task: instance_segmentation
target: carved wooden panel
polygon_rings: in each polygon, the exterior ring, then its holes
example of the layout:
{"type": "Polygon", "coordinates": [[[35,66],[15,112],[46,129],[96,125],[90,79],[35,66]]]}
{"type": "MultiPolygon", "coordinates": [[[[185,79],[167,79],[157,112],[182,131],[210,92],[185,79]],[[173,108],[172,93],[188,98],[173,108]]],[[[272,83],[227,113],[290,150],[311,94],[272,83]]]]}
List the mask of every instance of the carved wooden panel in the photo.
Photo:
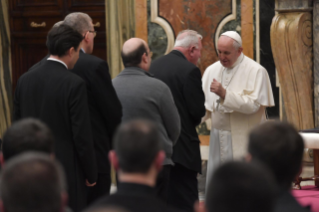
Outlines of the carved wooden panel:
{"type": "Polygon", "coordinates": [[[14,53],[13,55],[12,53],[12,77],[13,89],[14,87],[15,89],[18,78],[24,73],[31,67],[38,62],[49,53],[45,44],[46,40],[45,38],[17,38],[12,40],[12,49],[14,53]]]}
{"type": "Polygon", "coordinates": [[[105,12],[105,0],[93,0],[95,1],[89,0],[68,0],[68,6],[67,10],[70,11],[101,11],[105,12]]]}
{"type": "MultiPolygon", "coordinates": [[[[34,13],[46,11],[58,11],[63,9],[63,0],[10,0],[9,3],[10,3],[10,7],[12,12],[24,12],[33,11],[34,13]]],[[[29,14],[32,15],[32,13],[29,14]]]]}
{"type": "Polygon", "coordinates": [[[169,22],[173,29],[176,37],[179,31],[186,29],[190,29],[198,31],[199,33],[203,35],[203,41],[202,39],[203,48],[202,52],[201,63],[199,67],[202,72],[210,65],[215,62],[218,61],[218,57],[216,53],[214,42],[215,33],[218,25],[224,17],[231,13],[232,9],[232,0],[217,1],[197,0],[198,1],[170,0],[159,0],[159,15],[164,18],[169,22]]]}
{"type": "Polygon", "coordinates": [[[284,103],[288,121],[294,124],[299,129],[308,129],[314,127],[313,106],[313,50],[312,27],[312,14],[307,12],[303,13],[282,13],[275,16],[271,27],[271,45],[283,95],[284,103]]]}

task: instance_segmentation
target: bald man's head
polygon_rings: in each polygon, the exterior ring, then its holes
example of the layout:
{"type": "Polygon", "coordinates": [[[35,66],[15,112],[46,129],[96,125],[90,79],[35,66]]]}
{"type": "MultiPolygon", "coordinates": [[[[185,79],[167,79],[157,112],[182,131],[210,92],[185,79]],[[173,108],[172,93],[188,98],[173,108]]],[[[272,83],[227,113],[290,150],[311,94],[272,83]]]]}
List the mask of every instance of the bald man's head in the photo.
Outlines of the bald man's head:
{"type": "Polygon", "coordinates": [[[145,41],[141,39],[137,38],[131,38],[124,43],[121,54],[123,63],[125,67],[140,67],[143,62],[142,57],[143,59],[143,55],[148,56],[149,54],[149,48],[145,41]]]}

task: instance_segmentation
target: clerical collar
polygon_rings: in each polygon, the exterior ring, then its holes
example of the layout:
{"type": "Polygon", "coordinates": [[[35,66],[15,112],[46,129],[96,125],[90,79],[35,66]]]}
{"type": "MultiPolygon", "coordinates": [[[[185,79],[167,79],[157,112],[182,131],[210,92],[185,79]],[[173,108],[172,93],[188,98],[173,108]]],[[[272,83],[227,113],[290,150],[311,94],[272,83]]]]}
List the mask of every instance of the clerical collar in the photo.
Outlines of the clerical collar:
{"type": "Polygon", "coordinates": [[[60,63],[63,64],[66,68],[67,70],[68,68],[68,66],[62,61],[58,59],[52,58],[49,57],[47,60],[55,61],[60,63]]]}
{"type": "Polygon", "coordinates": [[[238,58],[237,61],[228,69],[231,69],[235,67],[240,64],[243,59],[244,55],[242,52],[241,54],[238,58]]]}

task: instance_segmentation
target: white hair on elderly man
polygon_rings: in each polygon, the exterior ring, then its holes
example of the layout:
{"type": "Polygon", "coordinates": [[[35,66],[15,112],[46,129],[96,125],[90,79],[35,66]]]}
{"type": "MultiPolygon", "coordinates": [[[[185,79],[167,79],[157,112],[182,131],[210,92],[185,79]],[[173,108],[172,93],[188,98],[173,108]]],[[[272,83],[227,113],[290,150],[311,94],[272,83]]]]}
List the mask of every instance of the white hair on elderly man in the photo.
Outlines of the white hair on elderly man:
{"type": "Polygon", "coordinates": [[[200,40],[204,37],[197,32],[196,31],[187,29],[180,32],[177,36],[174,47],[182,47],[187,48],[193,45],[197,48],[199,48],[199,38],[200,40]]]}

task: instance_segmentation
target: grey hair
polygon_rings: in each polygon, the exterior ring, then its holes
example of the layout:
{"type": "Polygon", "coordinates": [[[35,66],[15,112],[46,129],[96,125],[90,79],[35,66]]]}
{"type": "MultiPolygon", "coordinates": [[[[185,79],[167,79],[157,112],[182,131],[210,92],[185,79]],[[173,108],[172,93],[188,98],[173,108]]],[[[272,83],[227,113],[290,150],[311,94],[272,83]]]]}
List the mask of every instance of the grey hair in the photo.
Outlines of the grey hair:
{"type": "Polygon", "coordinates": [[[91,26],[92,20],[90,16],[88,14],[79,12],[75,12],[67,15],[64,20],[64,24],[65,24],[73,28],[77,31],[82,34],[84,34],[86,31],[91,30],[91,26]]]}
{"type": "Polygon", "coordinates": [[[182,47],[187,48],[193,45],[197,48],[199,48],[199,39],[200,39],[204,38],[197,32],[196,31],[187,29],[180,32],[179,33],[177,36],[174,47],[182,47]]]}
{"type": "Polygon", "coordinates": [[[236,50],[237,50],[243,46],[235,40],[233,40],[233,45],[236,50]]]}

